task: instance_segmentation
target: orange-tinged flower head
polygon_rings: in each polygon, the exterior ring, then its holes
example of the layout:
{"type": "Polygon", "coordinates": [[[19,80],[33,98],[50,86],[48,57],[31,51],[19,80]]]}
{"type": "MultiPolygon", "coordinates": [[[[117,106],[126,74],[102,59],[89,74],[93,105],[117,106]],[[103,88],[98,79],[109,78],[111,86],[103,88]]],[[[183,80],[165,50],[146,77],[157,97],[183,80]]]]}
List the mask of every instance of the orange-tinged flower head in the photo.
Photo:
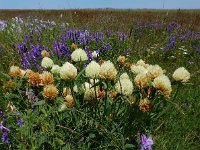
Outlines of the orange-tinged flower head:
{"type": "Polygon", "coordinates": [[[152,110],[153,106],[153,104],[149,99],[145,98],[145,99],[140,100],[139,105],[139,109],[144,112],[150,112],[152,110]]]}
{"type": "Polygon", "coordinates": [[[52,74],[50,72],[46,71],[42,74],[41,75],[42,83],[41,84],[45,86],[46,85],[53,84],[54,80],[54,78],[52,74]]]}
{"type": "Polygon", "coordinates": [[[42,81],[40,74],[38,72],[34,73],[36,72],[30,72],[28,76],[28,81],[30,85],[34,87],[37,86],[41,85],[42,81]]]}
{"type": "Polygon", "coordinates": [[[55,98],[58,94],[58,89],[53,85],[46,85],[43,90],[43,93],[44,97],[51,100],[55,98]]]}

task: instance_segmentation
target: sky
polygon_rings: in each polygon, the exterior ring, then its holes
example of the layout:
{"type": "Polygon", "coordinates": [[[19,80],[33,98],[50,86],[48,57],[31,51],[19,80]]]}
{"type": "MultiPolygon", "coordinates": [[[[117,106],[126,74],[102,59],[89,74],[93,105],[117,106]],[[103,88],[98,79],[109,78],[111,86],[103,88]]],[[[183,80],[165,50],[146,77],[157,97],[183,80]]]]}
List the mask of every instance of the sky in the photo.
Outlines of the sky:
{"type": "Polygon", "coordinates": [[[116,8],[121,9],[119,8],[126,9],[130,9],[128,8],[135,9],[141,9],[145,8],[154,9],[164,9],[162,8],[169,9],[179,9],[177,8],[184,9],[200,9],[200,0],[0,0],[0,9],[72,9],[79,8],[77,9],[88,8],[116,8]]]}

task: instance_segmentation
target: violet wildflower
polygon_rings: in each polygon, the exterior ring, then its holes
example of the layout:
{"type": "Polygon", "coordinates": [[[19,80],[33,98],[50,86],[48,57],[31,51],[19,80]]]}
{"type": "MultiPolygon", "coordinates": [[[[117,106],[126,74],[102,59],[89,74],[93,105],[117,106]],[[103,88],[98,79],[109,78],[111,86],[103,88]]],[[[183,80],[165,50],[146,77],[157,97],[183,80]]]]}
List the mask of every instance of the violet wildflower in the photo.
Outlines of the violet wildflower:
{"type": "Polygon", "coordinates": [[[21,117],[17,117],[17,123],[19,126],[20,128],[24,122],[24,121],[21,117]]]}
{"type": "Polygon", "coordinates": [[[2,141],[2,142],[7,143],[11,142],[10,141],[8,135],[8,131],[11,131],[3,125],[1,121],[0,126],[0,128],[2,132],[2,139],[1,137],[2,141]]]}
{"type": "Polygon", "coordinates": [[[141,146],[140,144],[141,150],[152,150],[152,148],[153,142],[152,137],[148,137],[144,134],[142,134],[141,137],[141,146]]]}

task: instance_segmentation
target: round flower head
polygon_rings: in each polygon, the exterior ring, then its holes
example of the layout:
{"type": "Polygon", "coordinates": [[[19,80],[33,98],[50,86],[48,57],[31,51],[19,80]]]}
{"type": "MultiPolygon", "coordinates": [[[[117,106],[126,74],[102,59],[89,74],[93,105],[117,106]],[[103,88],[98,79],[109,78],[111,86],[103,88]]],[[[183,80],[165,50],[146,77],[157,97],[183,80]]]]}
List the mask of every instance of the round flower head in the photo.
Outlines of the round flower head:
{"type": "Polygon", "coordinates": [[[120,79],[116,84],[115,86],[116,92],[126,96],[131,95],[133,91],[133,85],[131,81],[129,80],[131,79],[120,79]]]}
{"type": "Polygon", "coordinates": [[[99,77],[102,79],[114,80],[116,78],[117,72],[117,71],[114,66],[112,62],[108,61],[105,62],[101,65],[100,70],[99,77]]]}
{"type": "Polygon", "coordinates": [[[148,80],[149,80],[146,74],[145,73],[141,73],[139,74],[135,77],[134,81],[137,87],[138,86],[140,88],[147,88],[148,86],[148,80]]]}
{"type": "Polygon", "coordinates": [[[152,102],[146,98],[141,100],[140,99],[139,105],[139,109],[144,112],[148,112],[152,110],[153,106],[152,102]]]}
{"type": "Polygon", "coordinates": [[[45,71],[45,72],[41,74],[42,83],[40,84],[44,85],[48,85],[53,83],[54,81],[53,75],[49,72],[45,71]]]}
{"type": "Polygon", "coordinates": [[[36,73],[34,72],[30,72],[28,76],[28,81],[30,85],[34,87],[37,86],[41,85],[42,81],[40,74],[38,72],[36,73]]]}
{"type": "Polygon", "coordinates": [[[127,73],[126,72],[124,73],[120,76],[120,80],[123,79],[129,79],[129,77],[127,73]]]}
{"type": "Polygon", "coordinates": [[[169,98],[171,94],[172,90],[171,83],[169,79],[166,75],[162,75],[154,79],[153,83],[156,89],[163,94],[165,98],[169,98]]]}
{"type": "Polygon", "coordinates": [[[87,66],[85,70],[86,77],[88,77],[94,79],[94,78],[98,78],[100,70],[100,65],[94,61],[91,61],[87,66]]]}
{"type": "Polygon", "coordinates": [[[52,59],[48,58],[49,57],[44,57],[42,60],[41,65],[42,67],[47,68],[51,68],[53,65],[54,64],[52,59]]]}
{"type": "Polygon", "coordinates": [[[131,71],[136,75],[140,73],[147,73],[147,69],[142,66],[138,65],[140,66],[133,66],[135,65],[131,66],[131,71]]]}
{"type": "Polygon", "coordinates": [[[147,67],[148,72],[147,73],[148,77],[152,79],[154,79],[159,76],[163,74],[163,72],[162,68],[158,65],[149,65],[151,66],[147,67]]]}
{"type": "Polygon", "coordinates": [[[123,66],[126,60],[125,56],[122,56],[120,55],[117,60],[117,61],[119,64],[119,65],[123,66]]]}
{"type": "Polygon", "coordinates": [[[76,50],[72,52],[71,57],[72,60],[76,62],[83,61],[89,60],[88,59],[86,52],[82,49],[78,48],[80,49],[76,49],[76,50]]]}
{"type": "Polygon", "coordinates": [[[50,57],[50,54],[45,50],[44,49],[41,53],[41,54],[43,58],[46,57],[50,57]]]}
{"type": "Polygon", "coordinates": [[[60,77],[65,80],[74,79],[76,78],[77,74],[77,70],[75,66],[73,64],[66,62],[60,69],[60,77]]]}
{"type": "Polygon", "coordinates": [[[53,74],[59,74],[60,72],[60,68],[62,68],[58,65],[53,65],[51,71],[53,74]]]}
{"type": "Polygon", "coordinates": [[[43,92],[44,97],[51,100],[55,98],[58,94],[58,92],[57,88],[53,85],[48,85],[44,87],[43,92]]]}
{"type": "Polygon", "coordinates": [[[174,79],[174,80],[178,81],[183,82],[183,83],[188,81],[190,78],[190,73],[183,67],[179,67],[181,68],[176,69],[173,74],[172,76],[174,79]]]}
{"type": "Polygon", "coordinates": [[[10,77],[22,77],[22,73],[20,68],[16,66],[11,66],[10,69],[9,73],[10,77]]]}

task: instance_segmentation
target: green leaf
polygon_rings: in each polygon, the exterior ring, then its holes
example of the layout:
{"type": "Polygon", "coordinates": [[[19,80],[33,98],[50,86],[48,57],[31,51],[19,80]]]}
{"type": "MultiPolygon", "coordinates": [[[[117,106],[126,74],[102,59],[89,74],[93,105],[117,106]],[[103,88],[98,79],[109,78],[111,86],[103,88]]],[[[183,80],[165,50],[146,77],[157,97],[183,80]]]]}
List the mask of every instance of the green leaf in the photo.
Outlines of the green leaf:
{"type": "Polygon", "coordinates": [[[45,100],[40,100],[42,101],[37,101],[35,104],[35,105],[40,106],[45,104],[45,100]]]}
{"type": "Polygon", "coordinates": [[[132,144],[127,144],[126,143],[125,148],[133,148],[136,147],[132,144]]]}
{"type": "Polygon", "coordinates": [[[55,141],[56,142],[60,145],[64,145],[65,143],[63,140],[56,138],[55,141]]]}
{"type": "Polygon", "coordinates": [[[89,134],[90,139],[91,138],[95,138],[96,137],[95,134],[91,133],[92,134],[89,134]]]}

